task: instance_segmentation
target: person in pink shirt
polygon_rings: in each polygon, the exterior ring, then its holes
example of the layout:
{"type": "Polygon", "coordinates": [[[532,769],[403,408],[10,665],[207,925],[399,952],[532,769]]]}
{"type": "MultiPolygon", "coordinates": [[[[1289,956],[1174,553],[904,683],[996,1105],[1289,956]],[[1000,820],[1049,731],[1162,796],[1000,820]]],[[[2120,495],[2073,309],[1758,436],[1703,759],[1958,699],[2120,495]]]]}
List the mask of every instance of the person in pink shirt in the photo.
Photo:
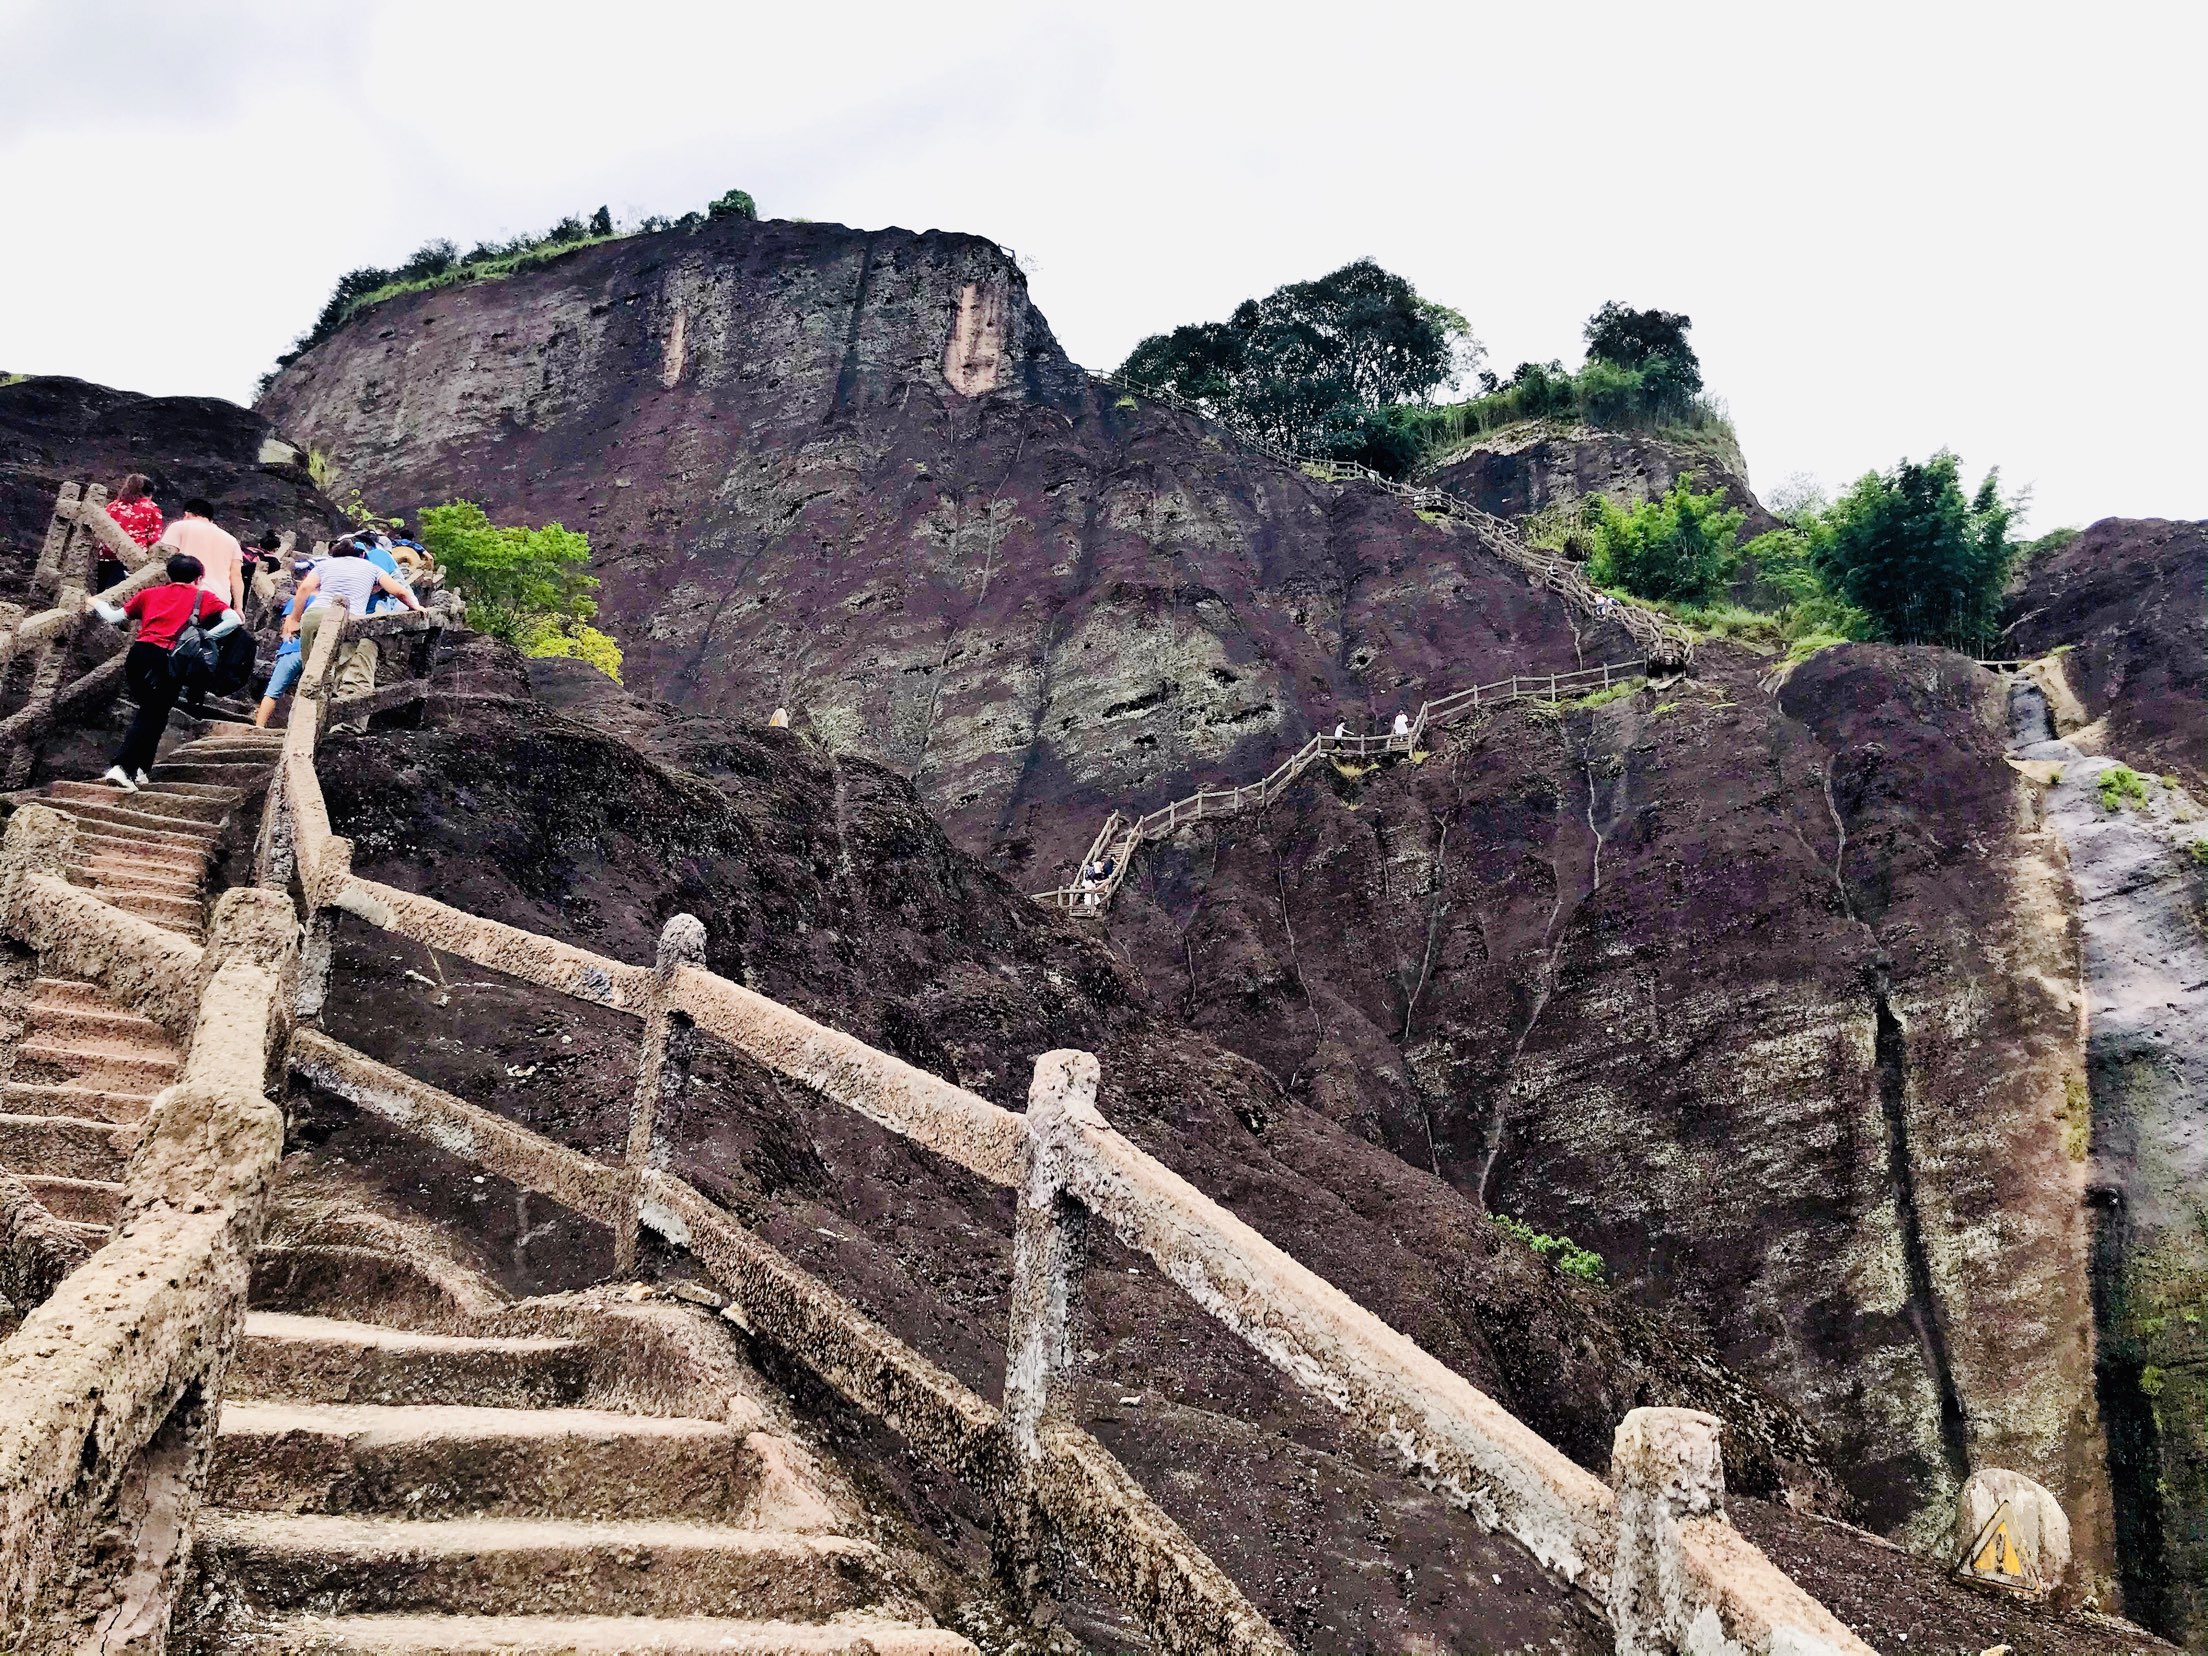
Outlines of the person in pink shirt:
{"type": "Polygon", "coordinates": [[[161,544],[197,560],[202,567],[201,588],[221,599],[225,607],[232,606],[242,585],[243,550],[238,540],[211,521],[212,505],[204,499],[195,497],[184,502],[183,516],[168,527],[161,537],[161,544]]]}
{"type": "MultiPolygon", "coordinates": [[[[108,514],[129,539],[141,549],[149,549],[159,541],[164,529],[164,516],[150,495],[150,480],[143,474],[133,472],[122,478],[106,508],[108,514]]],[[[123,564],[110,555],[103,545],[98,554],[95,590],[104,591],[121,581],[127,573],[123,564]]]]}

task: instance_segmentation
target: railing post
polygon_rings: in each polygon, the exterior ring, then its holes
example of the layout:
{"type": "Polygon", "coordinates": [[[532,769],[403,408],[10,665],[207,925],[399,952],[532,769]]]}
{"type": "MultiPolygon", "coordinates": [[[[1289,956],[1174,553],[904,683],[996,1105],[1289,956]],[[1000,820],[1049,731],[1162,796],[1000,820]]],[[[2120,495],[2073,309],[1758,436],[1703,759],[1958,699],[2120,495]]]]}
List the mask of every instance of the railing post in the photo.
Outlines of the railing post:
{"type": "Polygon", "coordinates": [[[680,913],[667,921],[659,937],[654,984],[644,1015],[640,1062],[624,1163],[631,1187],[614,1240],[616,1271],[633,1272],[637,1260],[639,1220],[637,1199],[642,1176],[649,1164],[660,1107],[686,1084],[696,1036],[688,1017],[671,1007],[674,975],[684,965],[703,965],[705,954],[705,930],[699,918],[680,913]]]}
{"type": "Polygon", "coordinates": [[[1066,1191],[1067,1169],[1079,1125],[1104,1125],[1095,1103],[1100,1069],[1093,1054],[1063,1048],[1043,1054],[1036,1061],[1026,1117],[1027,1144],[1024,1181],[1017,1202],[1003,1405],[1011,1484],[999,1515],[997,1544],[1000,1566],[1017,1595],[1032,1607],[1039,1598],[1043,1581],[1042,1520],[1037,1494],[1042,1458],[1041,1430],[1046,1414],[1063,1405],[1052,1397],[1053,1383],[1071,1364],[1070,1323],[1078,1297],[1086,1228],[1086,1212],[1066,1191]]]}
{"type": "Polygon", "coordinates": [[[57,586],[67,547],[77,527],[77,514],[82,492],[75,482],[66,482],[61,485],[34,572],[31,589],[34,594],[44,594],[57,586]]]}
{"type": "Polygon", "coordinates": [[[1725,1491],[1718,1418],[1692,1409],[1640,1407],[1629,1412],[1614,1435],[1611,1480],[1616,1496],[1616,1531],[1606,1604],[1619,1656],[1658,1656],[1687,1646],[1685,1636],[1698,1608],[1686,1571],[1680,1524],[1687,1519],[1723,1518],[1725,1491]]]}

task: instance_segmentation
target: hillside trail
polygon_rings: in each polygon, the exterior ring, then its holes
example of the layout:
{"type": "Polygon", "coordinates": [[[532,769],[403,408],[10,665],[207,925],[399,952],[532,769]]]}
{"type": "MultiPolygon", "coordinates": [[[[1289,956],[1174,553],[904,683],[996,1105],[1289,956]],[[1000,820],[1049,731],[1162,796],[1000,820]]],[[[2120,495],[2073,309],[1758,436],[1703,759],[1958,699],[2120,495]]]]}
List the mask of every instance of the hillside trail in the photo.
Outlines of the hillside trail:
{"type": "MultiPolygon", "coordinates": [[[[154,1099],[175,1080],[184,1054],[175,1037],[151,1019],[126,1010],[92,984],[50,976],[31,983],[21,1033],[0,1055],[0,1162],[65,1230],[91,1249],[106,1241],[123,1200],[122,1173],[154,1099]]],[[[69,877],[111,905],[198,944],[203,940],[212,867],[238,808],[264,791],[281,746],[282,732],[257,730],[234,705],[217,702],[207,732],[173,747],[151,770],[151,783],[128,795],[104,782],[57,780],[24,797],[71,817],[77,830],[69,877]]]]}

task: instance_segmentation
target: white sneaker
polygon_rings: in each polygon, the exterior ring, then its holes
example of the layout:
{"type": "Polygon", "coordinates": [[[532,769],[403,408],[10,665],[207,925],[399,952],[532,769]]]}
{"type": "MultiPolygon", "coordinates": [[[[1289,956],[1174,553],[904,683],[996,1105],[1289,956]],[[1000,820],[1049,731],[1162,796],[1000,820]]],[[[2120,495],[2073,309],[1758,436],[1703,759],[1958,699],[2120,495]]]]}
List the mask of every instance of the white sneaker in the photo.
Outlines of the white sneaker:
{"type": "Polygon", "coordinates": [[[142,787],[150,785],[149,773],[143,769],[139,769],[135,774],[135,781],[138,786],[142,787]]]}
{"type": "Polygon", "coordinates": [[[120,765],[112,765],[104,773],[102,779],[113,784],[126,793],[137,791],[137,784],[120,765]]]}

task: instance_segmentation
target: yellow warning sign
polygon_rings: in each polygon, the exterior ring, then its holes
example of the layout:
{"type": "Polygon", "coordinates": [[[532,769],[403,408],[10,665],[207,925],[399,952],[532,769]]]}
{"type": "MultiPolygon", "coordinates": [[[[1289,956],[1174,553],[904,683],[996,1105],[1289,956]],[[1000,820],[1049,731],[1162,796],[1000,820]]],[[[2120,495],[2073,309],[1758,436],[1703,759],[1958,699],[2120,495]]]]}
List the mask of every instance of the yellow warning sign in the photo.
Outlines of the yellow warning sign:
{"type": "Polygon", "coordinates": [[[1979,1580],[2029,1594],[2037,1594],[2042,1588],[2035,1565],[2016,1544],[2011,1529],[2011,1515],[2005,1501],[1990,1516],[1973,1545],[1966,1574],[1979,1580]]]}

